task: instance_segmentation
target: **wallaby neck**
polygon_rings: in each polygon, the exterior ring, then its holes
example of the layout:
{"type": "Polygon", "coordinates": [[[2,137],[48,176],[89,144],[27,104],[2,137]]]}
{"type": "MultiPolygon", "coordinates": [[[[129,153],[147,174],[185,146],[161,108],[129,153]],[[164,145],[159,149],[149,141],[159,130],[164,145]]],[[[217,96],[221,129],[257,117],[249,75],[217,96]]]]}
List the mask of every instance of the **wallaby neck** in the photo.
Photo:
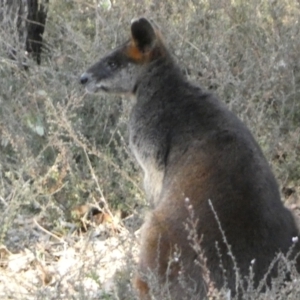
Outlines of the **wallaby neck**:
{"type": "Polygon", "coordinates": [[[158,59],[148,65],[142,71],[138,79],[135,87],[134,92],[138,100],[141,98],[145,101],[149,100],[155,95],[159,93],[168,93],[169,89],[173,89],[180,86],[183,82],[187,82],[182,72],[171,57],[164,58],[158,59]]]}

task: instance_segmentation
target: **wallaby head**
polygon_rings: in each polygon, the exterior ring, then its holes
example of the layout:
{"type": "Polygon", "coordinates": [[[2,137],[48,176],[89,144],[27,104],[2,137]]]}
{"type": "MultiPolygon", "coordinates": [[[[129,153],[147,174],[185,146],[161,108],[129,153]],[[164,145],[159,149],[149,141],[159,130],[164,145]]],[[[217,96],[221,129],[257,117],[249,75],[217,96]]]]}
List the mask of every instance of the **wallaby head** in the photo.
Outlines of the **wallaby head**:
{"type": "Polygon", "coordinates": [[[86,72],[82,74],[80,80],[81,84],[85,85],[86,89],[89,93],[94,93],[101,90],[105,92],[116,93],[133,93],[136,83],[143,68],[151,62],[166,54],[165,48],[157,30],[145,17],[132,21],[131,28],[131,38],[126,43],[119,47],[118,47],[98,62],[90,67],[86,72]]]}

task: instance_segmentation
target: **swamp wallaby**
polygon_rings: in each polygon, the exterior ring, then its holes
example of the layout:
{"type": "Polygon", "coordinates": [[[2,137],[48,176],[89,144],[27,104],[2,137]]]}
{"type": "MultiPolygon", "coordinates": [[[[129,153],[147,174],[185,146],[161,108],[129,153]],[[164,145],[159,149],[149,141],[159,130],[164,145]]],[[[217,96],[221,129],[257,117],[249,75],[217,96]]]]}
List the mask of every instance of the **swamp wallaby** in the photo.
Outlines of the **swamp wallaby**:
{"type": "MultiPolygon", "coordinates": [[[[255,274],[253,280],[255,287],[263,279],[274,257],[281,252],[285,255],[293,244],[295,252],[300,250],[296,241],[299,233],[292,214],[281,202],[278,186],[270,167],[259,146],[246,126],[221,102],[213,95],[190,83],[184,76],[167,49],[156,26],[143,17],[132,22],[131,27],[131,38],[91,67],[82,75],[80,80],[88,92],[127,93],[134,95],[136,99],[129,121],[130,146],[144,173],[144,185],[147,197],[152,205],[152,209],[145,221],[143,228],[138,270],[134,283],[140,299],[150,299],[150,293],[161,299],[166,299],[161,296],[166,290],[171,299],[201,299],[207,295],[208,284],[212,284],[219,289],[225,285],[234,295],[247,287],[245,277],[249,276],[250,266],[255,274]],[[155,281],[159,284],[150,284],[155,281]]],[[[277,275],[276,267],[270,269],[265,281],[270,285],[270,279],[277,275]]]]}

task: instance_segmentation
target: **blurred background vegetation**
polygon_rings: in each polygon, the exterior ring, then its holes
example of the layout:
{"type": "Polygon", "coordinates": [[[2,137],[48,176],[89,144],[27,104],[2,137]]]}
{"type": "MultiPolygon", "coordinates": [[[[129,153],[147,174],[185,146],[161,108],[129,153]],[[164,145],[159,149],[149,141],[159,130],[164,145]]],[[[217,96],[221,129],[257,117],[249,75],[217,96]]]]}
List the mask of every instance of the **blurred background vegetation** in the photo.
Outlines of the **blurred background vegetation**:
{"type": "Polygon", "coordinates": [[[132,105],[131,100],[125,97],[106,95],[87,95],[78,82],[81,73],[113,48],[129,37],[130,19],[143,15],[155,21],[161,29],[166,41],[184,73],[193,81],[217,94],[249,127],[260,144],[278,179],[284,201],[295,206],[299,205],[300,167],[300,126],[300,2],[296,0],[176,0],[125,0],[50,0],[43,3],[47,14],[41,57],[38,65],[36,55],[25,50],[16,17],[11,17],[9,24],[4,22],[9,16],[2,3],[0,40],[0,242],[14,248],[20,247],[20,243],[9,238],[10,229],[18,215],[35,215],[47,230],[63,235],[65,229],[62,221],[72,222],[74,207],[88,203],[103,206],[113,212],[121,211],[123,215],[129,215],[146,205],[142,188],[140,171],[128,148],[127,119],[132,105]],[[14,58],[9,54],[14,49],[14,58]]]}
{"type": "Polygon", "coordinates": [[[214,1],[125,1],[93,0],[61,1],[51,0],[48,4],[42,1],[48,11],[46,22],[40,66],[35,61],[35,56],[24,51],[18,37],[18,29],[12,21],[9,29],[2,26],[0,45],[0,86],[0,161],[1,216],[4,224],[0,229],[2,242],[11,221],[21,209],[34,214],[41,214],[54,226],[58,217],[69,218],[72,207],[79,204],[94,202],[98,203],[105,199],[111,208],[132,211],[136,205],[144,203],[138,170],[127,145],[127,118],[132,104],[129,99],[104,95],[87,96],[78,83],[79,76],[86,68],[128,37],[130,20],[137,16],[143,15],[152,19],[159,25],[172,52],[188,77],[207,89],[213,90],[251,129],[272,165],[285,196],[297,198],[300,177],[299,142],[300,106],[300,45],[299,2],[291,0],[214,1]],[[17,49],[15,60],[8,56],[9,46],[17,49]],[[28,67],[22,67],[24,61],[28,67]]]}

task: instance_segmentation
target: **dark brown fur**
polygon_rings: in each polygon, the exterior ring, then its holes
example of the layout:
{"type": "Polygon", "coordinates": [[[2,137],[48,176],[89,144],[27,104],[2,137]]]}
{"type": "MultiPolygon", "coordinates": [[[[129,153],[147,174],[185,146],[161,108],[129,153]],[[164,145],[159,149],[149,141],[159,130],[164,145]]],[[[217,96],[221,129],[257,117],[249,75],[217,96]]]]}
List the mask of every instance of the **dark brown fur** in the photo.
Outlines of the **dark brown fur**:
{"type": "MultiPolygon", "coordinates": [[[[246,126],[213,95],[192,84],[185,79],[161,40],[157,31],[147,19],[141,18],[131,24],[132,38],[93,66],[81,76],[81,81],[91,93],[101,89],[107,92],[133,93],[136,98],[136,103],[132,110],[129,123],[130,137],[130,146],[144,172],[144,183],[147,196],[153,207],[143,226],[139,265],[135,283],[140,299],[149,299],[150,290],[159,296],[167,282],[171,299],[201,299],[207,294],[207,283],[204,279],[204,269],[194,262],[200,259],[200,254],[192,248],[185,225],[192,213],[197,221],[195,230],[199,238],[202,237],[201,246],[212,283],[219,289],[226,283],[232,294],[236,293],[236,272],[232,256],[228,254],[228,244],[235,260],[241,279],[249,275],[249,269],[254,259],[253,269],[255,274],[254,281],[256,287],[264,276],[276,254],[280,252],[286,253],[292,245],[292,238],[299,235],[293,216],[282,204],[277,183],[261,150],[246,126]],[[157,287],[150,286],[149,278],[154,274],[159,283],[157,287]],[[217,221],[219,221],[228,243],[227,246],[217,221]],[[220,262],[226,271],[225,278],[220,266],[220,262]],[[217,253],[216,242],[221,256],[217,253]]],[[[269,276],[276,276],[276,267],[269,276]]],[[[296,242],[295,249],[299,252],[299,246],[296,242]]]]}

